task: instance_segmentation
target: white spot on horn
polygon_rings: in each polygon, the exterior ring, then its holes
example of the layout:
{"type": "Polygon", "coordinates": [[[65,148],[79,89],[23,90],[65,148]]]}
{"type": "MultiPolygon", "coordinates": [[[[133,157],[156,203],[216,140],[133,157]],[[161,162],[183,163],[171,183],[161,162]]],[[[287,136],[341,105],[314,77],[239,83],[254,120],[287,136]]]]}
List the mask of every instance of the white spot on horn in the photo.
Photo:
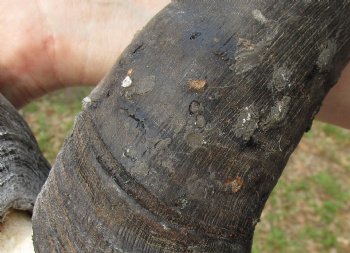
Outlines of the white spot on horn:
{"type": "Polygon", "coordinates": [[[131,80],[130,76],[126,76],[124,80],[122,81],[122,85],[120,85],[124,88],[130,87],[132,83],[132,78],[131,80]]]}

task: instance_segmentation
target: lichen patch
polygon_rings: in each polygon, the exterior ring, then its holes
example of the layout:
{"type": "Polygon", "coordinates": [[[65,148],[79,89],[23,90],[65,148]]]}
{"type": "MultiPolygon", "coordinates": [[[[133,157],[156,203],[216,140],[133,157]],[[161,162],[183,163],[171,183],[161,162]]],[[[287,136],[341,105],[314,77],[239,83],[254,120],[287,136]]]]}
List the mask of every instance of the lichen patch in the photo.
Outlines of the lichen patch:
{"type": "Polygon", "coordinates": [[[196,118],[196,120],[195,125],[199,128],[204,128],[206,125],[206,121],[204,116],[202,115],[198,115],[196,118]]]}
{"type": "Polygon", "coordinates": [[[332,61],[335,54],[336,54],[337,46],[334,40],[328,40],[326,44],[322,46],[320,55],[319,56],[317,62],[317,66],[322,70],[323,70],[327,69],[330,65],[332,61]]]}
{"type": "Polygon", "coordinates": [[[288,67],[284,66],[280,67],[275,67],[272,77],[272,81],[271,82],[268,86],[269,89],[274,92],[277,91],[277,92],[281,92],[291,87],[292,85],[291,79],[292,75],[292,73],[289,69],[288,67]]]}
{"type": "Polygon", "coordinates": [[[202,134],[194,132],[186,135],[186,142],[188,145],[189,146],[193,148],[197,148],[205,144],[205,142],[202,134]]]}
{"type": "Polygon", "coordinates": [[[238,43],[239,46],[243,46],[246,50],[252,50],[254,49],[254,45],[250,40],[243,38],[239,38],[238,43]]]}
{"type": "Polygon", "coordinates": [[[254,19],[263,24],[264,24],[268,22],[268,19],[264,16],[260,10],[259,10],[256,9],[252,11],[252,16],[253,14],[254,19]]]}
{"type": "Polygon", "coordinates": [[[259,119],[257,115],[255,114],[253,106],[249,106],[244,108],[243,108],[239,114],[234,125],[234,129],[233,129],[235,134],[238,138],[242,138],[243,140],[248,141],[254,133],[258,126],[259,119]]]}
{"type": "Polygon", "coordinates": [[[203,107],[200,102],[199,102],[195,100],[194,100],[190,103],[189,107],[189,111],[191,115],[197,115],[202,113],[203,111],[203,107]]]}
{"type": "Polygon", "coordinates": [[[269,113],[265,120],[261,124],[264,129],[271,129],[279,127],[286,117],[290,107],[291,102],[291,98],[288,96],[284,96],[281,100],[277,101],[271,108],[269,113]]]}
{"type": "Polygon", "coordinates": [[[156,79],[154,75],[150,75],[152,76],[148,76],[139,80],[137,85],[135,88],[135,94],[142,95],[152,91],[154,89],[155,85],[156,79]]]}
{"type": "Polygon", "coordinates": [[[239,39],[238,44],[239,48],[236,52],[234,57],[235,63],[230,66],[230,70],[235,71],[237,75],[243,74],[253,69],[258,66],[261,62],[263,58],[267,48],[270,45],[277,33],[275,28],[274,33],[270,32],[267,32],[266,39],[262,40],[255,44],[249,40],[242,38],[239,39]]]}

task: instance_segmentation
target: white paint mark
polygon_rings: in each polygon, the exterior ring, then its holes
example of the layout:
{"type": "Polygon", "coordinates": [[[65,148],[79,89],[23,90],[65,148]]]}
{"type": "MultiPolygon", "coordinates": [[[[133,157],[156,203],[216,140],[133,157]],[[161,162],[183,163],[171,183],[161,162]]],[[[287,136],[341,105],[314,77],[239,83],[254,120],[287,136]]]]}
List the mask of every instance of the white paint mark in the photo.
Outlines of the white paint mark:
{"type": "Polygon", "coordinates": [[[114,249],[119,252],[123,253],[126,252],[121,249],[121,248],[115,247],[114,249]]]}
{"type": "Polygon", "coordinates": [[[204,140],[203,139],[202,144],[206,145],[208,143],[204,140]]]}
{"type": "Polygon", "coordinates": [[[126,76],[124,80],[122,82],[122,87],[126,88],[131,86],[132,82],[132,78],[131,80],[130,76],[126,76]]]}
{"type": "Polygon", "coordinates": [[[169,228],[163,223],[161,224],[164,230],[169,230],[169,228]]]}
{"type": "Polygon", "coordinates": [[[87,103],[91,103],[92,101],[90,97],[85,97],[83,100],[83,102],[87,103]]]}
{"type": "MultiPolygon", "coordinates": [[[[251,120],[251,113],[249,112],[248,111],[247,118],[243,118],[242,123],[243,121],[242,126],[244,126],[244,124],[251,120]]],[[[249,110],[249,108],[247,107],[244,109],[249,110]]]]}
{"type": "Polygon", "coordinates": [[[278,108],[279,112],[282,112],[282,105],[280,104],[279,103],[278,108]]]}
{"type": "Polygon", "coordinates": [[[278,143],[280,152],[282,152],[281,144],[282,136],[281,136],[278,143]]]}
{"type": "Polygon", "coordinates": [[[259,10],[256,9],[252,11],[252,14],[255,19],[261,23],[262,23],[264,24],[268,22],[268,18],[267,20],[266,17],[262,14],[263,13],[259,10]]]}
{"type": "Polygon", "coordinates": [[[248,113],[247,121],[250,121],[251,119],[251,113],[248,113]]]}
{"type": "Polygon", "coordinates": [[[92,101],[90,97],[85,97],[82,101],[82,105],[85,110],[88,106],[91,106],[89,105],[93,102],[92,101]]]}
{"type": "Polygon", "coordinates": [[[130,151],[129,147],[128,149],[125,150],[125,152],[123,152],[122,156],[123,158],[127,157],[127,155],[130,151]]]}

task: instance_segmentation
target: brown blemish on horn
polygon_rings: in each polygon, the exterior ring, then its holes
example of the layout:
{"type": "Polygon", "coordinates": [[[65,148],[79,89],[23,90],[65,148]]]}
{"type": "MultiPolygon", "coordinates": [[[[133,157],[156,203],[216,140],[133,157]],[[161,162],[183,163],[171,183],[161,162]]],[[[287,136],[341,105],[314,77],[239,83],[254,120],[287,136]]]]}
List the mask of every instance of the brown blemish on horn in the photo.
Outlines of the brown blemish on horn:
{"type": "Polygon", "coordinates": [[[237,177],[234,179],[231,177],[228,178],[225,183],[224,183],[227,188],[231,188],[232,192],[235,193],[236,193],[241,190],[242,187],[244,183],[243,179],[239,176],[235,176],[237,177]]]}
{"type": "Polygon", "coordinates": [[[198,92],[202,92],[206,89],[207,85],[207,81],[205,80],[190,80],[188,83],[188,89],[191,91],[198,92]]]}

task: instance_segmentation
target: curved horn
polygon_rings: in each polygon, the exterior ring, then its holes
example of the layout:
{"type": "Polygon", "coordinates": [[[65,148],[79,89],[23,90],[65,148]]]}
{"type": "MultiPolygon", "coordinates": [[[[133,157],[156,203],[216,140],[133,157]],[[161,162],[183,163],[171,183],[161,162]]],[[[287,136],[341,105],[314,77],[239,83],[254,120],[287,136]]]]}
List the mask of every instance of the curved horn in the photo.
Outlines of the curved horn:
{"type": "Polygon", "coordinates": [[[78,116],[73,132],[67,140],[39,197],[34,213],[34,242],[36,252],[250,252],[254,229],[268,196],[275,185],[290,155],[311,123],[326,93],[335,82],[349,55],[350,43],[350,1],[278,1],[238,0],[234,1],[174,1],[155,17],[134,40],[118,60],[115,66],[100,86],[85,102],[85,110],[78,116]]]}

